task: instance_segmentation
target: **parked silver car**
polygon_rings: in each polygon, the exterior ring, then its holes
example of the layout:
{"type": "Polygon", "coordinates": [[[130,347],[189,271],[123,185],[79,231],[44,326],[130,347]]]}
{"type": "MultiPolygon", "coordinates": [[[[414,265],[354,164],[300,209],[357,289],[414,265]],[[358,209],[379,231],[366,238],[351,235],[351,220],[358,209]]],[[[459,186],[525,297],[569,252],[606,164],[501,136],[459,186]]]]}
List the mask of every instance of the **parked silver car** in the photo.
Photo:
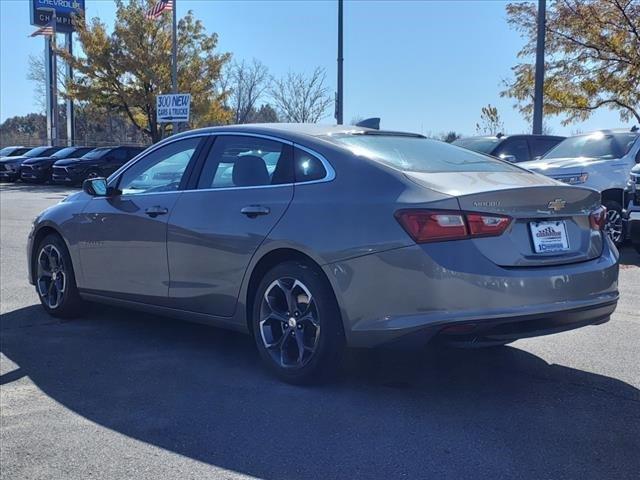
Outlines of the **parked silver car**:
{"type": "Polygon", "coordinates": [[[551,177],[564,183],[592,188],[601,193],[603,205],[608,209],[605,230],[615,244],[621,244],[625,237],[622,212],[625,205],[624,189],[631,170],[640,160],[640,132],[636,129],[628,130],[604,130],[567,138],[550,151],[540,160],[521,163],[520,166],[551,177]]]}
{"type": "Polygon", "coordinates": [[[458,346],[490,346],[607,321],[617,305],[618,253],[602,232],[604,213],[597,191],[564,185],[506,162],[414,134],[370,130],[359,127],[279,124],[218,127],[182,133],[154,145],[108,178],[86,180],[82,191],[43,212],[35,221],[28,243],[30,278],[45,309],[56,317],[78,314],[81,300],[107,302],[252,333],[263,360],[283,379],[300,383],[333,370],[345,345],[371,347],[386,344],[424,344],[435,337],[458,346]]]}

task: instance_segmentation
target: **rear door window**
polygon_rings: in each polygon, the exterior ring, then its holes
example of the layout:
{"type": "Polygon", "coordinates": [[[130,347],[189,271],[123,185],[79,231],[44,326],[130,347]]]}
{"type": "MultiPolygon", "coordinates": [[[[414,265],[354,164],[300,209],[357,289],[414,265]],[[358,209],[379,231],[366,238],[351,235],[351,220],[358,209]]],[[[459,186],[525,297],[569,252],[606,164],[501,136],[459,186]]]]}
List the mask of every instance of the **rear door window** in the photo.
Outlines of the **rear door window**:
{"type": "Polygon", "coordinates": [[[284,184],[293,182],[292,154],[290,146],[276,141],[257,137],[229,135],[218,135],[207,156],[198,181],[198,189],[246,187],[266,186],[284,184]]]}

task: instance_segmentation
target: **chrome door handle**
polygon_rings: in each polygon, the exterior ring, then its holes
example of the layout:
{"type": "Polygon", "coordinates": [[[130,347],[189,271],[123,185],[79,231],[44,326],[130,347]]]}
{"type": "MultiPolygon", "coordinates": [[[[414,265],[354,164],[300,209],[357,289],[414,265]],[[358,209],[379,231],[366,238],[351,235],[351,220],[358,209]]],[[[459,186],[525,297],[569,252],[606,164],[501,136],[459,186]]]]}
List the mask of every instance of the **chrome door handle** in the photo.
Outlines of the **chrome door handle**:
{"type": "Polygon", "coordinates": [[[156,206],[152,206],[154,207],[150,207],[145,210],[145,214],[153,218],[157,217],[159,215],[163,215],[168,213],[168,209],[166,207],[156,206]]]}
{"type": "Polygon", "coordinates": [[[250,218],[254,218],[260,215],[266,215],[270,213],[270,208],[258,205],[251,205],[242,208],[240,212],[250,218]]]}

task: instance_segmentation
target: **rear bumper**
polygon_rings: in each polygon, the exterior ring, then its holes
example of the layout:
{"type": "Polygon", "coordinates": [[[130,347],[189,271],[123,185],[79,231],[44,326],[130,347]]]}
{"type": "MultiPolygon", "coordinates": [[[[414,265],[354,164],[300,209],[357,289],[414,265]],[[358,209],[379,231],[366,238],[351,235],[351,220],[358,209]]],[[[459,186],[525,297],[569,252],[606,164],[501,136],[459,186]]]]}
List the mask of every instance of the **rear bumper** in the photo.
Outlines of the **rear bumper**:
{"type": "Polygon", "coordinates": [[[606,242],[601,257],[590,261],[558,266],[518,268],[500,268],[480,254],[470,242],[460,241],[407,247],[326,265],[324,269],[334,288],[342,313],[346,336],[349,344],[358,347],[370,347],[408,340],[414,344],[424,344],[450,326],[463,326],[462,333],[480,335],[508,335],[508,340],[551,333],[606,321],[617,303],[618,252],[606,242]]]}

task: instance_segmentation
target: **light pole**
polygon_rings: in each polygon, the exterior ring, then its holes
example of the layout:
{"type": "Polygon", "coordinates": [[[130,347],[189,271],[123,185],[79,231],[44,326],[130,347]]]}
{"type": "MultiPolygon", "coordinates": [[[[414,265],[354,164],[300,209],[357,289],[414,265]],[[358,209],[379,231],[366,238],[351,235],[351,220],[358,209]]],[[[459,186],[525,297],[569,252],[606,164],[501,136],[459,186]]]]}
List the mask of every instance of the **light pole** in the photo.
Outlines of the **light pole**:
{"type": "MultiPolygon", "coordinates": [[[[172,17],[172,94],[178,94],[177,73],[177,9],[176,0],[173,0],[172,17]]],[[[174,134],[179,132],[180,127],[179,122],[174,122],[173,125],[174,134]]]]}
{"type": "MultiPolygon", "coordinates": [[[[66,118],[67,140],[67,146],[75,146],[75,128],[74,105],[71,97],[67,96],[66,103],[66,118]]],[[[73,32],[66,32],[65,37],[66,49],[70,57],[71,57],[73,53],[72,41],[73,32]]],[[[67,62],[66,67],[66,81],[71,83],[73,75],[73,69],[70,62],[67,62]]]]}
{"type": "Polygon", "coordinates": [[[546,0],[538,0],[537,27],[537,36],[536,55],[535,74],[534,97],[533,127],[532,134],[542,134],[543,112],[544,65],[545,36],[546,24],[546,0]]]}
{"type": "Polygon", "coordinates": [[[338,0],[338,46],[337,69],[337,84],[336,107],[335,115],[337,124],[343,124],[343,0],[338,0]]]}

